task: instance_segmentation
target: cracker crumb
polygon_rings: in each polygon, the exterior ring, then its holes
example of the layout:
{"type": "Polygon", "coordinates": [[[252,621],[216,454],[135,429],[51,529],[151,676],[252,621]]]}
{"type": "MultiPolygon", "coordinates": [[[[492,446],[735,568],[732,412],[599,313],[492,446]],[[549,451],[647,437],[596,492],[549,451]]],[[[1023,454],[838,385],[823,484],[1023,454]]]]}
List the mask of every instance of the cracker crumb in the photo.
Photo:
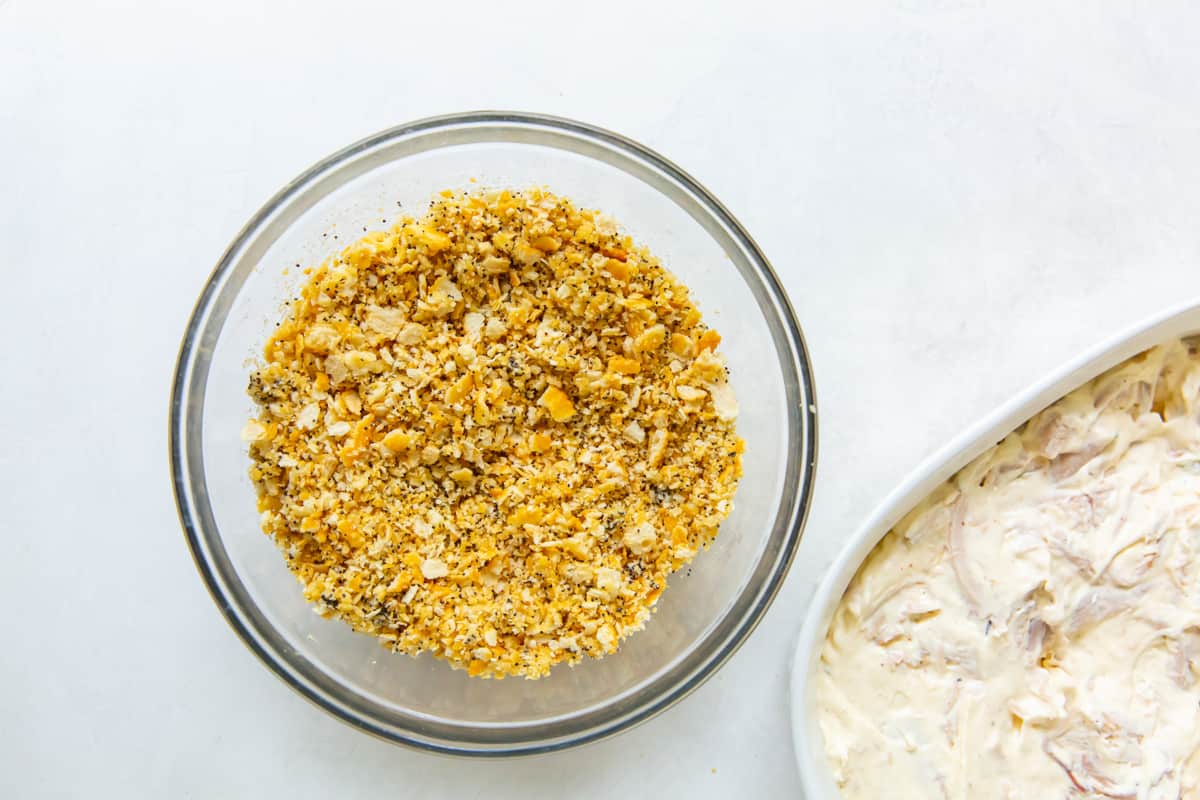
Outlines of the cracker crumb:
{"type": "Polygon", "coordinates": [[[732,507],[744,446],[734,430],[737,407],[716,332],[706,327],[686,288],[607,217],[539,189],[520,192],[475,190],[440,194],[422,219],[402,218],[390,230],[373,232],[307,273],[307,280],[268,344],[248,388],[260,411],[245,427],[264,530],[273,536],[316,610],[378,637],[385,646],[404,653],[430,652],[472,675],[541,677],[554,665],[608,654],[645,623],[670,576],[710,543],[732,507]]]}

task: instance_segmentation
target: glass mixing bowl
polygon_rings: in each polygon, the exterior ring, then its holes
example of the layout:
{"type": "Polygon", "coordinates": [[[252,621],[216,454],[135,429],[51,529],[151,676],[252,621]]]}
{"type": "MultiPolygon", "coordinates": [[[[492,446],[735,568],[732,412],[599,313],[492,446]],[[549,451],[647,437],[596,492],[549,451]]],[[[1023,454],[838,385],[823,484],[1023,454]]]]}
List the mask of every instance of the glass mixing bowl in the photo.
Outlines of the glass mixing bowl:
{"type": "Polygon", "coordinates": [[[732,215],[696,181],[659,155],[621,136],[574,121],[525,114],[486,112],[427,119],[391,129],[352,145],[308,169],[270,200],[240,232],[218,264],[199,298],[182,343],[171,398],[170,456],[178,509],[194,559],[218,607],[249,648],[284,681],[319,706],[357,728],[390,740],[445,753],[491,755],[543,752],[592,741],[628,728],[671,706],[710,676],[748,636],[772,600],[796,550],[809,506],[816,448],[815,401],[808,357],[795,316],[766,258],[732,215]],[[314,265],[364,234],[391,224],[401,211],[418,217],[437,190],[462,187],[522,188],[536,185],[609,213],[691,288],[707,322],[721,332],[741,410],[737,428],[746,441],[744,472],[733,510],[712,546],[672,578],[644,630],[629,637],[617,653],[573,667],[560,666],[540,681],[475,679],[426,654],[417,658],[387,651],[373,638],[314,614],[272,540],[261,532],[241,429],[255,411],[246,391],[250,367],[303,275],[288,267],[314,265]]]}

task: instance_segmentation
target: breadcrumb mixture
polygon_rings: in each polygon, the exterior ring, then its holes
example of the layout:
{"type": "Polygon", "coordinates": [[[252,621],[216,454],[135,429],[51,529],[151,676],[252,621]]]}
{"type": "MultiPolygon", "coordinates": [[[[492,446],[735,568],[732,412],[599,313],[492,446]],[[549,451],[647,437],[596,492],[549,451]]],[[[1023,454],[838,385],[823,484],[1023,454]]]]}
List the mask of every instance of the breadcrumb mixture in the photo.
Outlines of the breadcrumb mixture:
{"type": "Polygon", "coordinates": [[[613,652],[624,637],[642,627],[671,574],[709,544],[732,507],[744,443],[735,433],[736,406],[716,332],[706,327],[685,288],[650,253],[618,233],[614,220],[541,190],[440,194],[422,219],[403,218],[390,231],[370,233],[313,271],[265,349],[265,362],[252,374],[249,390],[261,413],[245,427],[264,530],[275,538],[315,607],[407,654],[429,651],[474,675],[541,677],[555,664],[613,652]]]}

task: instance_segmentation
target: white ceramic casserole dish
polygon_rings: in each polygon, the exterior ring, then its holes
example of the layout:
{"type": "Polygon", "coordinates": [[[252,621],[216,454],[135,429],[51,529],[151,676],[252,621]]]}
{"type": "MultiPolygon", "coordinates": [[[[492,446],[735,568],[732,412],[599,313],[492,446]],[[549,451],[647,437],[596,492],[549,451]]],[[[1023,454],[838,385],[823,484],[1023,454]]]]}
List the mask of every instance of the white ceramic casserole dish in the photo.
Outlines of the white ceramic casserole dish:
{"type": "Polygon", "coordinates": [[[811,680],[815,672],[830,622],[844,592],[865,558],[886,534],[912,508],[951,476],[1044,408],[1106,370],[1155,345],[1182,336],[1200,333],[1200,298],[1147,319],[1085,353],[1026,389],[932,455],[892,492],[847,541],[813,593],[800,633],[792,664],[791,701],[793,740],[805,800],[841,800],[825,754],[825,744],[816,716],[815,682],[811,680]]]}

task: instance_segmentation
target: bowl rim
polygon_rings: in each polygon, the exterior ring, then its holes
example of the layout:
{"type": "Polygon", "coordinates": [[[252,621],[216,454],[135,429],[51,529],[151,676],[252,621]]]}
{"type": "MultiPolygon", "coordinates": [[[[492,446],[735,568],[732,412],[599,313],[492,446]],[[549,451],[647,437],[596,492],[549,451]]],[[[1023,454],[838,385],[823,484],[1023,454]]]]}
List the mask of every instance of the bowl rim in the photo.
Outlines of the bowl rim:
{"type": "MultiPolygon", "coordinates": [[[[210,274],[188,320],[173,374],[169,411],[168,450],[176,508],[191,555],[213,601],[241,641],[279,679],[313,704],[350,726],[390,742],[440,754],[499,757],[550,752],[600,740],[629,729],[661,713],[700,686],[726,662],[754,630],[785,580],[802,535],[812,500],[817,454],[816,399],[809,352],[791,304],[769,261],[747,231],[705,187],[673,163],[647,147],[603,128],[561,117],[521,112],[484,110],[428,117],[393,127],[365,137],[316,162],[273,195],[238,232],[210,274]],[[802,408],[789,410],[800,452],[786,452],[785,493],[766,540],[782,537],[772,563],[765,550],[757,564],[771,563],[765,584],[748,584],[739,597],[755,597],[735,629],[676,679],[677,666],[663,672],[636,690],[635,696],[655,688],[644,700],[579,730],[550,739],[527,738],[513,744],[438,738],[369,719],[332,697],[264,641],[244,616],[257,613],[254,604],[241,609],[210,558],[203,516],[209,513],[200,438],[209,361],[199,338],[208,331],[213,306],[244,249],[277,214],[322,179],[364,153],[404,139],[427,136],[466,126],[479,130],[519,128],[550,135],[567,135],[609,149],[614,156],[669,180],[717,222],[743,253],[771,303],[782,338],[779,355],[788,400],[798,396],[802,408]],[[787,489],[795,478],[796,489],[787,489]]],[[[541,722],[534,721],[512,728],[533,731],[541,722]]],[[[211,535],[219,547],[221,538],[214,522],[211,535]]],[[[614,163],[610,163],[636,179],[648,180],[614,163]]],[[[698,648],[680,660],[683,665],[702,650],[698,648]]],[[[608,703],[588,713],[588,717],[613,706],[608,703]]]]}
{"type": "Polygon", "coordinates": [[[920,462],[879,504],[843,544],[811,595],[793,652],[789,690],[793,748],[804,796],[812,800],[837,800],[841,797],[828,764],[823,739],[813,709],[816,689],[812,680],[832,617],[849,584],[866,557],[899,520],[934,489],[1040,411],[1093,378],[1145,350],[1170,339],[1200,332],[1200,296],[1145,317],[1072,357],[1007,400],[920,462]]]}

